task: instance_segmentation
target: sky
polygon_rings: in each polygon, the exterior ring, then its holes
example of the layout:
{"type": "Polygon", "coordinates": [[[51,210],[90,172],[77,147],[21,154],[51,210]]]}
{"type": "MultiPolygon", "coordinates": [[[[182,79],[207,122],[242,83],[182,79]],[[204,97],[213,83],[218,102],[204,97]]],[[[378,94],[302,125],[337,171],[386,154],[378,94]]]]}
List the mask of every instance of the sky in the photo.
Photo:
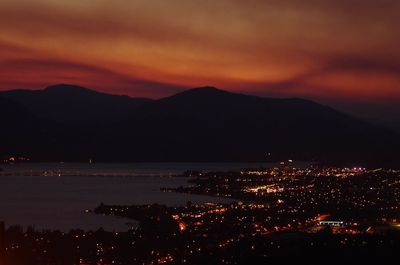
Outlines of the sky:
{"type": "Polygon", "coordinates": [[[81,85],[105,92],[155,98],[167,96],[191,87],[212,86],[231,91],[263,96],[290,97],[303,97],[362,115],[400,124],[400,71],[400,1],[394,0],[167,0],[0,0],[0,90],[21,88],[38,89],[57,83],[68,83],[81,85]]]}

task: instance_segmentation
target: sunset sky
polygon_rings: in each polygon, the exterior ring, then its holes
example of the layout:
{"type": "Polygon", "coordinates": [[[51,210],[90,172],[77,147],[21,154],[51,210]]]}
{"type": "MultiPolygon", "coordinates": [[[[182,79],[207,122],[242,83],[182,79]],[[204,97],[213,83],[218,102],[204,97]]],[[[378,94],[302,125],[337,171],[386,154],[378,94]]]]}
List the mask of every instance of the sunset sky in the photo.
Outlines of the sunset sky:
{"type": "Polygon", "coordinates": [[[0,89],[29,88],[36,89],[57,83],[69,83],[82,85],[105,92],[157,98],[173,94],[186,88],[209,85],[232,91],[265,96],[304,97],[347,109],[356,106],[355,111],[379,112],[382,117],[400,115],[396,106],[400,98],[400,1],[396,0],[246,0],[130,0],[0,0],[0,89]]]}

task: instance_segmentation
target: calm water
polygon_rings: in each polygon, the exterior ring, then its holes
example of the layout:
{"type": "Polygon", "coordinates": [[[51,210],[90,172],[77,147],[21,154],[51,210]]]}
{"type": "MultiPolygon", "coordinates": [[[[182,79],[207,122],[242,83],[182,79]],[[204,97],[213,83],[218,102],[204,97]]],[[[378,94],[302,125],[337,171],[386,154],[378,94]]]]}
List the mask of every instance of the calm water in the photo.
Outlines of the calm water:
{"type": "Polygon", "coordinates": [[[214,171],[237,170],[246,167],[254,167],[265,166],[265,164],[255,163],[240,164],[234,163],[142,163],[139,164],[34,164],[12,165],[1,165],[5,172],[24,172],[19,176],[0,176],[0,220],[5,221],[7,225],[19,224],[24,226],[33,225],[40,229],[58,229],[66,231],[75,228],[90,230],[102,227],[110,231],[122,231],[128,228],[127,223],[133,221],[120,218],[102,216],[84,213],[84,209],[93,209],[102,202],[106,204],[140,204],[157,203],[169,205],[184,205],[187,201],[198,202],[223,202],[229,200],[206,196],[160,192],[161,187],[176,187],[182,185],[187,185],[187,178],[167,177],[188,170],[214,171]],[[44,172],[47,171],[56,171],[61,172],[63,176],[30,176],[29,172],[44,172]],[[96,174],[104,174],[108,176],[92,176],[96,174]],[[117,177],[128,174],[132,177],[117,177]]]}

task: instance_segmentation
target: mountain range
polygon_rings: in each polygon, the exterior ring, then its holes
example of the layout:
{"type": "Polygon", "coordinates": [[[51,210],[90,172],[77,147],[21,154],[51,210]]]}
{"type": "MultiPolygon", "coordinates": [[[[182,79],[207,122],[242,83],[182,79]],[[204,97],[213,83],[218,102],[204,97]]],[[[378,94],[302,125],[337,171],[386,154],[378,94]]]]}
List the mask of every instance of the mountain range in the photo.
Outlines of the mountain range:
{"type": "Polygon", "coordinates": [[[77,86],[64,84],[47,87],[43,90],[14,90],[0,92],[0,115],[2,123],[2,129],[0,133],[0,157],[12,154],[29,156],[36,161],[82,161],[123,162],[156,161],[168,162],[193,161],[202,162],[245,161],[274,161],[290,159],[331,163],[353,163],[381,165],[395,164],[400,161],[397,152],[400,146],[399,136],[395,131],[363,121],[334,109],[308,100],[296,98],[283,99],[258,97],[228,92],[211,87],[194,88],[169,97],[156,100],[107,94],[77,86]]]}

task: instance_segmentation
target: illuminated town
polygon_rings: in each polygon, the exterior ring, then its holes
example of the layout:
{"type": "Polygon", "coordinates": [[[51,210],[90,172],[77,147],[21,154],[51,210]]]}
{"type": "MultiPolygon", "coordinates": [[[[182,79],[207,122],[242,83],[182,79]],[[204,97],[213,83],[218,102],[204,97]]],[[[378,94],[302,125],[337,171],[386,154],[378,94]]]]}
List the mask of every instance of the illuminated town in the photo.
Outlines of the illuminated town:
{"type": "Polygon", "coordinates": [[[38,231],[33,228],[23,229],[17,226],[5,227],[4,222],[0,228],[0,243],[5,245],[1,258],[4,264],[165,264],[288,264],[306,261],[310,264],[346,264],[352,262],[377,263],[384,264],[396,255],[396,251],[400,250],[400,171],[383,169],[320,167],[294,168],[290,161],[275,168],[247,169],[240,172],[186,172],[181,176],[188,179],[190,185],[162,191],[198,194],[232,198],[232,203],[208,203],[198,204],[187,202],[186,206],[170,207],[158,204],[146,205],[106,205],[102,203],[93,210],[87,209],[85,213],[106,215],[110,218],[124,217],[139,221],[139,226],[133,226],[126,232],[91,231],[75,230],[65,233],[58,231],[38,231]]]}
{"type": "Polygon", "coordinates": [[[0,0],[0,265],[360,265],[396,265],[400,254],[400,0],[228,0],[206,1],[184,0],[0,0]]]}

